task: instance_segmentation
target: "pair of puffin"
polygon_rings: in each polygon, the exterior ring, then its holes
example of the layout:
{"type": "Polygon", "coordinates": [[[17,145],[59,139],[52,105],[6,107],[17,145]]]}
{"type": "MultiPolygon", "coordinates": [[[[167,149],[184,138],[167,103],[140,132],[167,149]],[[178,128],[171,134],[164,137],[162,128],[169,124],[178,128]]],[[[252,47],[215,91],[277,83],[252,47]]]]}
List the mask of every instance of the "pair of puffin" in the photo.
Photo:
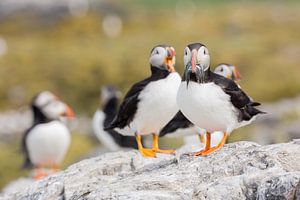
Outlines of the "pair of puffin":
{"type": "Polygon", "coordinates": [[[117,115],[110,125],[106,127],[106,130],[115,129],[122,134],[127,135],[136,136],[139,151],[143,156],[150,157],[156,157],[156,153],[174,153],[174,150],[161,150],[158,146],[158,135],[160,131],[174,116],[179,111],[193,124],[206,130],[206,144],[204,150],[195,153],[195,155],[206,155],[214,152],[222,147],[231,131],[252,122],[258,114],[263,113],[254,107],[260,104],[251,100],[240,88],[234,81],[210,71],[210,58],[208,50],[205,45],[198,43],[188,44],[184,51],[184,74],[181,81],[179,74],[174,70],[175,60],[175,51],[173,47],[166,45],[158,45],[151,50],[150,58],[151,76],[133,85],[125,97],[121,105],[117,115]],[[217,131],[222,131],[224,134],[222,139],[216,147],[211,147],[211,133],[217,131]],[[153,140],[152,149],[145,149],[141,142],[141,136],[153,134],[153,140]]]}
{"type": "Polygon", "coordinates": [[[95,112],[92,123],[94,132],[99,141],[110,151],[117,151],[123,148],[133,148],[138,149],[135,137],[129,136],[124,136],[120,134],[114,130],[110,130],[104,131],[104,127],[109,125],[117,114],[118,108],[119,99],[121,95],[121,93],[116,87],[108,85],[101,88],[101,93],[100,97],[101,99],[102,109],[100,108],[95,112]]]}
{"type": "Polygon", "coordinates": [[[69,130],[61,120],[62,117],[73,118],[74,114],[71,108],[66,104],[60,100],[52,93],[48,91],[43,91],[38,94],[32,99],[31,108],[33,115],[33,121],[32,125],[23,135],[21,144],[25,159],[24,161],[23,168],[28,168],[35,167],[35,179],[39,179],[49,174],[43,171],[43,168],[51,168],[54,170],[58,170],[60,164],[64,158],[70,145],[71,139],[69,130]]]}

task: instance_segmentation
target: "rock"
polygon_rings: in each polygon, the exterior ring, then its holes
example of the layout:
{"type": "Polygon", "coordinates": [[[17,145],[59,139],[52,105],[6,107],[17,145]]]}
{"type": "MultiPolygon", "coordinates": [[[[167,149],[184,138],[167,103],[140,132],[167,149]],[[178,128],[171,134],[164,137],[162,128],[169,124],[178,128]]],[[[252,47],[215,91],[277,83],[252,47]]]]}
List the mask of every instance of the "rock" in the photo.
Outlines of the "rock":
{"type": "Polygon", "coordinates": [[[157,158],[144,158],[135,150],[124,152],[107,153],[101,156],[84,160],[73,165],[61,172],[29,185],[25,188],[7,191],[0,195],[1,199],[107,199],[215,199],[300,199],[300,145],[298,141],[286,143],[262,146],[252,142],[240,142],[227,144],[219,151],[211,155],[200,157],[190,156],[183,154],[189,147],[187,146],[178,151],[177,155],[165,155],[159,154],[157,158]]]}

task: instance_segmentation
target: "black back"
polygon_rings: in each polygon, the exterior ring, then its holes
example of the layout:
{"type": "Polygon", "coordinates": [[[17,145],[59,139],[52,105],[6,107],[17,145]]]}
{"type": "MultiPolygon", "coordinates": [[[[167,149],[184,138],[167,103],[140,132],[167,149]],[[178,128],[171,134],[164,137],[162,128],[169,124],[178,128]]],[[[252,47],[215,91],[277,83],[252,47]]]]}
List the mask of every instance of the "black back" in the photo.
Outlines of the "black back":
{"type": "Polygon", "coordinates": [[[21,142],[21,149],[24,155],[24,162],[22,166],[23,169],[27,168],[31,168],[34,167],[34,166],[29,157],[29,154],[28,149],[26,144],[26,140],[28,135],[33,128],[37,125],[43,123],[47,123],[50,121],[37,107],[32,104],[31,107],[31,109],[33,113],[33,123],[31,127],[25,131],[25,132],[22,137],[21,142]]]}
{"type": "Polygon", "coordinates": [[[126,95],[122,103],[121,103],[119,111],[117,115],[114,119],[111,124],[106,127],[105,126],[105,130],[111,130],[109,129],[119,128],[121,129],[125,127],[130,124],[130,123],[133,119],[136,113],[138,106],[137,108],[139,101],[140,101],[139,96],[142,90],[150,83],[167,77],[170,73],[169,71],[155,67],[151,66],[151,72],[152,72],[151,76],[133,85],[126,95]]]}
{"type": "Polygon", "coordinates": [[[194,126],[192,122],[191,122],[185,117],[181,111],[179,111],[168,123],[168,124],[164,126],[164,127],[160,132],[159,136],[161,137],[169,133],[175,132],[177,130],[182,128],[188,128],[194,126]]]}
{"type": "MultiPolygon", "coordinates": [[[[232,80],[222,76],[210,71],[210,69],[208,69],[205,73],[205,78],[204,83],[212,82],[221,87],[221,88],[226,94],[230,96],[231,104],[232,102],[233,106],[239,110],[239,114],[238,119],[240,121],[249,121],[254,115],[265,113],[253,107],[261,105],[260,104],[260,103],[252,101],[241,88],[238,87],[236,83],[232,80]]],[[[191,80],[195,81],[194,77],[190,77],[192,78],[191,80]]]]}
{"type": "MultiPolygon", "coordinates": [[[[105,112],[104,127],[105,127],[109,125],[113,120],[117,113],[118,107],[118,98],[116,97],[112,97],[112,98],[108,100],[108,102],[104,105],[103,110],[104,114],[105,112]]],[[[112,136],[114,140],[118,145],[122,147],[133,148],[137,149],[138,148],[137,143],[135,137],[131,136],[124,136],[120,134],[116,131],[112,129],[105,132],[107,132],[112,136]]]]}

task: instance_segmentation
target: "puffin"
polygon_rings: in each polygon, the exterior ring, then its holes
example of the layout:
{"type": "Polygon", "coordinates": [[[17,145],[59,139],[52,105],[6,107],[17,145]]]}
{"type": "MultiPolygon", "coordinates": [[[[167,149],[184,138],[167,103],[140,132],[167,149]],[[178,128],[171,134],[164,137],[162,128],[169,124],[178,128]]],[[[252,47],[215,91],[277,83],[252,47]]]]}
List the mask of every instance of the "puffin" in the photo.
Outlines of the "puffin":
{"type": "MultiPolygon", "coordinates": [[[[197,133],[200,140],[200,144],[205,142],[205,130],[202,129],[196,126],[191,122],[183,115],[181,111],[179,111],[172,119],[161,131],[159,136],[162,137],[168,134],[168,135],[185,136],[193,135],[197,133]]],[[[240,82],[241,76],[236,66],[226,63],[219,63],[215,68],[214,73],[218,74],[222,76],[230,79],[236,82],[236,84],[239,80],[240,82]]],[[[213,147],[217,145],[222,138],[224,133],[220,132],[214,132],[211,137],[211,146],[213,147]]],[[[193,136],[193,138],[192,139],[185,137],[184,139],[185,143],[190,143],[190,141],[195,141],[193,136]]]]}
{"type": "Polygon", "coordinates": [[[92,126],[93,124],[93,129],[94,133],[99,140],[105,147],[111,151],[117,151],[123,148],[133,148],[138,149],[137,145],[136,140],[134,136],[123,136],[113,129],[105,131],[104,127],[109,125],[117,114],[118,110],[119,99],[121,95],[121,93],[116,87],[109,85],[101,87],[100,97],[101,99],[102,108],[97,109],[93,117],[92,126]]]}
{"type": "Polygon", "coordinates": [[[210,70],[210,57],[208,49],[203,43],[193,43],[186,46],[184,53],[184,74],[177,95],[177,105],[184,116],[193,124],[206,130],[206,138],[205,147],[203,150],[193,153],[197,156],[200,155],[204,156],[213,153],[222,148],[231,132],[236,129],[252,123],[259,114],[263,114],[266,113],[255,108],[260,105],[260,103],[253,101],[234,81],[223,76],[215,73],[210,70]],[[216,131],[220,131],[223,132],[223,136],[219,144],[214,147],[211,147],[211,134],[216,131]]]}
{"type": "Polygon", "coordinates": [[[56,171],[59,170],[59,166],[66,154],[71,141],[70,132],[63,122],[61,121],[62,117],[73,118],[74,114],[71,108],[51,92],[47,91],[42,91],[32,98],[31,107],[33,115],[33,122],[30,128],[26,130],[22,137],[21,146],[24,156],[24,161],[23,168],[35,168],[34,177],[36,180],[48,175],[48,173],[44,172],[42,168],[50,168],[56,171]]]}
{"type": "Polygon", "coordinates": [[[151,49],[149,63],[150,63],[151,75],[147,78],[134,84],[127,93],[122,103],[121,104],[117,115],[110,125],[105,128],[106,131],[112,129],[116,130],[123,135],[135,136],[140,154],[145,157],[156,157],[156,153],[174,154],[175,150],[163,150],[159,148],[158,142],[159,132],[172,118],[179,111],[176,101],[177,92],[181,82],[180,75],[175,70],[175,57],[176,53],[174,47],[167,45],[158,45],[151,49]],[[148,149],[143,146],[141,139],[143,135],[152,135],[152,148],[148,149]]]}

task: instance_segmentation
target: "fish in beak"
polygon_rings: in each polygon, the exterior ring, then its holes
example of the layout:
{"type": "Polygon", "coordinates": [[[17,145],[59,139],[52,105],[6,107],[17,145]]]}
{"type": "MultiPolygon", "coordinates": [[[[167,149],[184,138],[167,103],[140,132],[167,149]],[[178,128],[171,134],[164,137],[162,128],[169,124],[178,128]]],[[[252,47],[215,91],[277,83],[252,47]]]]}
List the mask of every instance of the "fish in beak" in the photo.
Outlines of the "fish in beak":
{"type": "Polygon", "coordinates": [[[172,47],[168,47],[167,50],[167,55],[165,59],[165,64],[167,68],[168,71],[171,72],[175,72],[175,67],[174,69],[175,61],[175,57],[176,53],[174,48],[172,47]]]}

